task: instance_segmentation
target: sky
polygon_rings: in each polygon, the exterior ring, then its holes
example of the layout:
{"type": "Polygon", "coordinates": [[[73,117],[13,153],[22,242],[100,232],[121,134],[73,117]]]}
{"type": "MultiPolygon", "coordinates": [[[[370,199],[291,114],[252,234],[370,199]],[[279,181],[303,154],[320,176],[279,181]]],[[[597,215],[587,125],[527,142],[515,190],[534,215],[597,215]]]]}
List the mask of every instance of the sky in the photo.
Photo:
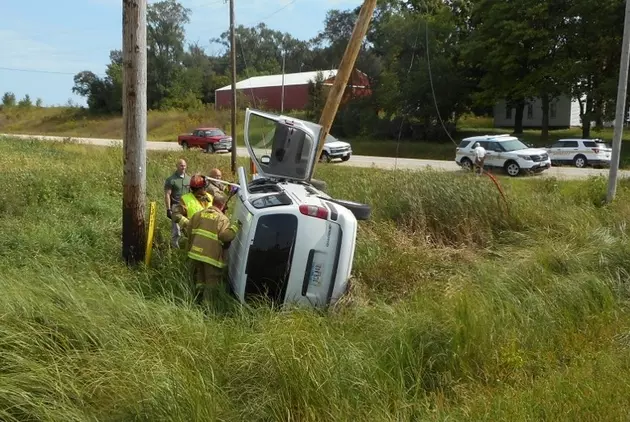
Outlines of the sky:
{"type": "MultiPolygon", "coordinates": [[[[9,91],[13,92],[18,100],[29,94],[33,102],[40,97],[45,106],[64,105],[70,100],[76,104],[85,105],[85,99],[72,93],[73,75],[84,70],[90,70],[102,76],[109,61],[109,51],[122,47],[122,0],[0,0],[0,15],[2,19],[0,30],[0,94],[9,91]]],[[[363,0],[235,0],[235,24],[251,26],[263,21],[272,29],[287,32],[299,39],[311,39],[322,28],[327,11],[331,9],[350,9],[361,5],[363,0]]],[[[229,6],[222,0],[179,0],[183,5],[191,10],[190,22],[186,27],[187,42],[196,42],[205,47],[207,54],[221,51],[221,46],[209,44],[209,40],[229,29],[229,6]]]]}

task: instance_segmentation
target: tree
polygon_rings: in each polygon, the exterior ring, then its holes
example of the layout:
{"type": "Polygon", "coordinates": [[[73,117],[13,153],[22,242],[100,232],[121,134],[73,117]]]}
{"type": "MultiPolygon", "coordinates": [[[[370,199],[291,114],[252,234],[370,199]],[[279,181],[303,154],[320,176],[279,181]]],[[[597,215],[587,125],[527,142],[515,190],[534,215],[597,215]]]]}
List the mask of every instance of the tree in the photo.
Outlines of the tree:
{"type": "Polygon", "coordinates": [[[561,68],[568,64],[562,60],[568,57],[563,55],[564,41],[562,32],[569,1],[561,0],[551,2],[544,0],[480,0],[474,4],[471,19],[471,36],[466,44],[465,58],[485,71],[480,84],[481,92],[476,98],[483,103],[492,103],[504,97],[509,107],[516,107],[514,133],[522,133],[523,111],[527,100],[536,97],[541,97],[543,105],[543,138],[547,135],[549,100],[568,89],[562,85],[561,68]]]}
{"type": "Polygon", "coordinates": [[[40,108],[43,107],[43,100],[41,98],[37,98],[36,103],[35,102],[36,107],[40,108]]]}
{"type": "Polygon", "coordinates": [[[314,80],[309,81],[308,86],[308,100],[306,108],[306,117],[312,121],[319,121],[324,106],[326,101],[326,97],[324,91],[324,79],[322,71],[316,73],[316,76],[314,80]]]}
{"type": "Polygon", "coordinates": [[[4,107],[12,107],[16,105],[16,97],[14,93],[12,92],[5,92],[2,98],[2,103],[4,107]]]}
{"type": "Polygon", "coordinates": [[[162,106],[166,98],[184,94],[182,88],[184,49],[185,34],[184,25],[189,23],[191,11],[183,6],[175,0],[163,0],[148,5],[147,12],[147,46],[148,50],[147,57],[148,68],[147,83],[147,101],[148,107],[154,109],[162,106]]]}
{"type": "Polygon", "coordinates": [[[375,53],[381,57],[385,70],[381,75],[375,90],[379,103],[390,117],[397,116],[406,120],[411,119],[420,123],[416,136],[420,138],[433,138],[443,131],[439,119],[449,122],[453,125],[457,115],[466,110],[470,90],[474,84],[470,79],[460,57],[458,41],[460,28],[451,11],[446,5],[436,6],[432,15],[411,12],[404,8],[400,11],[396,9],[382,15],[376,31],[372,36],[375,53]],[[427,44],[425,38],[426,25],[429,25],[429,39],[427,44]],[[431,79],[429,75],[429,59],[431,70],[431,79]],[[438,104],[438,112],[435,107],[436,99],[438,104]],[[433,79],[433,90],[430,84],[433,79]]]}
{"type": "Polygon", "coordinates": [[[26,93],[25,97],[18,102],[18,107],[24,108],[28,108],[32,106],[32,102],[29,95],[27,94],[26,93]]]}
{"type": "Polygon", "coordinates": [[[573,0],[567,14],[567,24],[564,35],[567,41],[567,53],[573,60],[565,75],[566,80],[570,82],[570,93],[580,102],[580,115],[582,123],[582,138],[590,138],[591,123],[594,121],[598,127],[602,126],[604,118],[610,119],[614,118],[614,104],[616,100],[616,86],[618,74],[623,32],[624,0],[603,0],[596,2],[585,0],[573,0]]]}

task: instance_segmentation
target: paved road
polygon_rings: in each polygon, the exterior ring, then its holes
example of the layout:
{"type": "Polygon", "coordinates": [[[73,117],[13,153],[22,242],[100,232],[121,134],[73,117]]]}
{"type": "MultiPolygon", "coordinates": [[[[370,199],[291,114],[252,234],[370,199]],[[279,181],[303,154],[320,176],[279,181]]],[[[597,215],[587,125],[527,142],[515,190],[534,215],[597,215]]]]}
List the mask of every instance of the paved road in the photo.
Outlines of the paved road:
{"type": "MultiPolygon", "coordinates": [[[[386,169],[401,169],[416,170],[429,167],[437,170],[454,171],[460,168],[452,161],[400,158],[353,155],[349,161],[345,162],[333,163],[336,165],[358,167],[374,167],[386,169]]],[[[556,177],[560,179],[579,179],[597,175],[608,176],[608,170],[587,168],[579,169],[572,167],[553,167],[536,177],[556,177]]],[[[74,142],[102,146],[121,146],[123,142],[119,139],[111,139],[55,136],[32,135],[0,134],[1,137],[27,138],[50,141],[63,141],[69,139],[74,142]]],[[[181,147],[176,142],[162,142],[148,141],[147,150],[181,151],[181,147]]],[[[237,155],[247,157],[248,153],[245,147],[237,147],[237,155]]],[[[630,177],[630,170],[620,170],[619,177],[630,177]]]]}

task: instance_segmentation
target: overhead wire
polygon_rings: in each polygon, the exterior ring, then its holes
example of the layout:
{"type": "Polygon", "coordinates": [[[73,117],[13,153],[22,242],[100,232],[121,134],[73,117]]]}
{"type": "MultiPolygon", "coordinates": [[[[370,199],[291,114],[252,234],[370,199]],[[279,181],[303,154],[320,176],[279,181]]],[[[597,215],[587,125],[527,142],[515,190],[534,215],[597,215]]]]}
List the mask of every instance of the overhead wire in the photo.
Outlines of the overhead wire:
{"type": "MultiPolygon", "coordinates": [[[[254,93],[254,88],[252,85],[251,79],[248,68],[246,56],[243,46],[242,40],[240,36],[235,33],[235,38],[238,38],[238,43],[241,54],[243,61],[246,76],[249,81],[249,86],[252,100],[254,104],[254,107],[257,107],[256,101],[256,97],[254,93]]],[[[296,2],[298,0],[291,0],[290,2],[279,8],[272,13],[264,17],[260,20],[254,23],[255,22],[248,23],[247,26],[257,25],[268,19],[278,13],[285,9],[296,2]]]]}

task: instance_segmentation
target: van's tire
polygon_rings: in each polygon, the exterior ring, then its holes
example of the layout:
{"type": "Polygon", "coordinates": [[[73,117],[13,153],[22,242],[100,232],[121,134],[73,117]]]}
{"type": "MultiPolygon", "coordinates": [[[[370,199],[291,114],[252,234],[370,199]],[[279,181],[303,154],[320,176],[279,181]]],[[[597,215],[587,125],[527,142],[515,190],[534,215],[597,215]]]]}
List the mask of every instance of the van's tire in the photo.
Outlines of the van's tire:
{"type": "Polygon", "coordinates": [[[310,182],[311,185],[317,189],[323,192],[327,192],[327,183],[324,181],[316,179],[311,179],[310,182]]]}
{"type": "Polygon", "coordinates": [[[335,203],[344,207],[350,210],[354,215],[357,220],[368,220],[371,215],[371,208],[369,205],[346,200],[334,199],[333,198],[329,199],[328,198],[325,200],[335,203]]]}
{"type": "Polygon", "coordinates": [[[181,144],[182,149],[187,150],[188,148],[188,143],[185,141],[184,140],[181,144]]]}

